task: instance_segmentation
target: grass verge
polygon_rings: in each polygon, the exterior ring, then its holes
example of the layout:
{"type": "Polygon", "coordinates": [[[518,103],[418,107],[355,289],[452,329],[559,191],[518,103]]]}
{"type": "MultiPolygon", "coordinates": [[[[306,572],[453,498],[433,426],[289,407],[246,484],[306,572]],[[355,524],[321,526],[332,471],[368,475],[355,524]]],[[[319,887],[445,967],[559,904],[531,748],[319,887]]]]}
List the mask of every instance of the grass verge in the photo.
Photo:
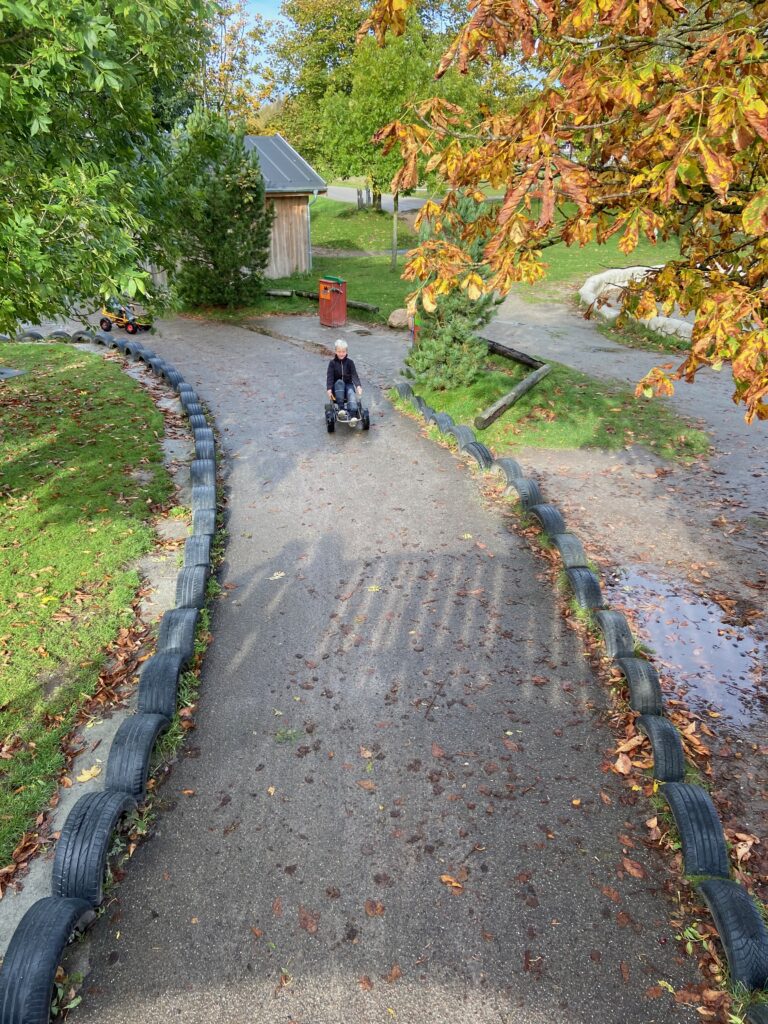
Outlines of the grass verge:
{"type": "Polygon", "coordinates": [[[663,335],[651,329],[641,322],[629,318],[619,326],[615,321],[611,323],[595,319],[595,323],[599,332],[605,337],[626,347],[657,351],[667,353],[679,354],[681,358],[690,347],[690,342],[680,337],[663,335]]]}
{"type": "MultiPolygon", "coordinates": [[[[311,207],[311,233],[313,245],[344,250],[380,251],[390,249],[392,240],[392,213],[370,209],[358,210],[355,205],[320,197],[311,207]]],[[[398,248],[408,248],[415,244],[418,238],[406,221],[400,218],[398,225],[398,248]]]]}
{"type": "Polygon", "coordinates": [[[52,794],[65,761],[60,746],[84,699],[94,692],[103,663],[103,650],[133,618],[132,604],[139,584],[138,574],[125,566],[152,547],[153,533],[147,520],[154,506],[168,498],[171,488],[159,440],[164,431],[163,419],[148,396],[115,363],[62,345],[2,344],[0,350],[1,363],[27,372],[4,383],[0,405],[0,457],[2,461],[3,537],[0,546],[0,742],[5,756],[0,762],[0,866],[8,863],[17,841],[52,794]]]}
{"type": "MultiPolygon", "coordinates": [[[[553,364],[551,373],[486,430],[478,432],[478,438],[498,455],[511,454],[520,446],[554,449],[573,449],[593,447],[615,449],[641,443],[662,458],[687,461],[707,452],[709,445],[708,437],[669,409],[657,398],[637,399],[629,388],[600,381],[559,364],[553,364]]],[[[447,392],[432,391],[420,385],[414,389],[436,410],[449,413],[457,423],[472,424],[475,416],[513,388],[529,371],[518,364],[493,356],[487,370],[470,386],[447,392]]]]}

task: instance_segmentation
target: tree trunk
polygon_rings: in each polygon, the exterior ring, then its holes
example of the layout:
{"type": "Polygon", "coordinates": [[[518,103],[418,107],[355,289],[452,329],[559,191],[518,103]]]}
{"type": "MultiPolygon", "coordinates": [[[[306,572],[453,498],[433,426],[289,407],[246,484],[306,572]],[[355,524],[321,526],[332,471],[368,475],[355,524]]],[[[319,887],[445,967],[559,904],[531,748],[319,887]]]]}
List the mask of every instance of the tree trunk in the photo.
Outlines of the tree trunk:
{"type": "Polygon", "coordinates": [[[393,193],[393,210],[392,235],[391,271],[397,271],[398,230],[399,192],[393,193]]]}
{"type": "Polygon", "coordinates": [[[382,194],[378,189],[374,188],[373,191],[373,200],[372,204],[374,210],[380,212],[382,207],[382,194]]]}

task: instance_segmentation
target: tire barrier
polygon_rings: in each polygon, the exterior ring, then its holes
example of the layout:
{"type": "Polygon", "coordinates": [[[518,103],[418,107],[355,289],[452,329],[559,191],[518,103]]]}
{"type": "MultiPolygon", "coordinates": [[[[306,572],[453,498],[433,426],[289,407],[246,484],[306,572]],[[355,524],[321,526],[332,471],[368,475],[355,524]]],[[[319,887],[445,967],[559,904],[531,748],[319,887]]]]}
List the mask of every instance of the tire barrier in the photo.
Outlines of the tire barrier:
{"type": "Polygon", "coordinates": [[[512,477],[504,491],[504,496],[511,497],[516,497],[523,509],[527,512],[535,506],[543,503],[543,497],[536,481],[523,477],[512,477]]]}
{"type": "Polygon", "coordinates": [[[214,505],[215,502],[216,464],[213,459],[204,459],[196,458],[190,465],[190,476],[193,487],[198,485],[205,486],[210,486],[214,488],[214,505]]]}
{"type": "Polygon", "coordinates": [[[660,790],[669,805],[676,823],[682,843],[686,874],[730,878],[729,860],[722,826],[709,794],[702,787],[679,782],[665,784],[660,790]]]}
{"type": "Polygon", "coordinates": [[[130,795],[139,803],[145,799],[152,752],[159,735],[167,730],[170,724],[169,718],[156,714],[140,713],[131,716],[122,722],[113,740],[108,757],[105,780],[105,789],[130,795]]]}
{"type": "Polygon", "coordinates": [[[93,331],[86,329],[75,330],[71,336],[72,342],[79,343],[95,343],[95,335],[93,331]]]}
{"type": "Polygon", "coordinates": [[[768,1024],[768,1003],[760,1003],[748,1009],[745,1019],[746,1024],[768,1024]]]}
{"type": "Polygon", "coordinates": [[[555,505],[547,503],[541,503],[531,507],[529,511],[541,524],[543,530],[550,539],[554,536],[566,533],[566,525],[562,515],[555,505]]]}
{"type": "Polygon", "coordinates": [[[663,715],[663,696],[657,671],[651,662],[643,658],[634,657],[616,658],[616,664],[624,676],[629,690],[630,697],[629,704],[632,710],[644,715],[663,715]]]}
{"type": "Polygon", "coordinates": [[[411,397],[411,401],[415,408],[419,409],[419,412],[423,414],[424,410],[428,408],[426,402],[419,396],[413,394],[411,397]]]}
{"type": "Polygon", "coordinates": [[[396,385],[396,389],[399,395],[403,399],[409,399],[413,394],[413,390],[410,384],[406,382],[401,382],[396,385]]]}
{"type": "Polygon", "coordinates": [[[183,666],[183,657],[180,651],[165,651],[156,654],[144,664],[139,683],[138,698],[138,710],[140,714],[158,715],[170,720],[175,713],[179,680],[183,666]]]}
{"type": "Polygon", "coordinates": [[[69,332],[62,330],[54,330],[47,335],[46,340],[49,341],[62,341],[69,342],[73,340],[72,336],[69,332]]]}
{"type": "Polygon", "coordinates": [[[199,612],[197,608],[183,608],[166,612],[161,620],[158,642],[158,653],[167,653],[176,652],[181,655],[183,667],[187,667],[192,661],[194,657],[194,646],[195,634],[199,612]]]}
{"type": "Polygon", "coordinates": [[[598,579],[590,569],[585,567],[574,567],[566,570],[566,574],[572,589],[576,601],[581,608],[587,610],[596,610],[604,607],[604,600],[598,579]]]}
{"type": "Polygon", "coordinates": [[[426,405],[422,410],[422,414],[424,419],[428,424],[436,421],[437,412],[430,406],[426,405]]]}
{"type": "Polygon", "coordinates": [[[760,913],[746,890],[736,882],[718,879],[710,879],[700,883],[697,887],[706,901],[714,920],[726,954],[732,981],[743,986],[749,991],[762,992],[768,985],[768,931],[760,913]]]}
{"type": "Polygon", "coordinates": [[[435,423],[440,431],[442,433],[446,433],[449,427],[455,423],[449,414],[443,413],[437,413],[435,417],[435,423]]]}
{"type": "Polygon", "coordinates": [[[94,919],[94,911],[89,903],[81,899],[50,896],[36,901],[23,916],[12,936],[0,972],[0,1021],[4,1024],[48,1024],[56,971],[63,951],[75,932],[89,924],[94,919]]]}
{"type": "Polygon", "coordinates": [[[477,441],[472,441],[461,449],[463,455],[469,456],[475,460],[480,468],[488,471],[493,463],[493,456],[485,445],[477,441]]]}
{"type": "Polygon", "coordinates": [[[563,533],[551,537],[552,542],[559,552],[564,568],[587,567],[587,560],[585,552],[580,540],[575,535],[568,533],[563,533]]]}
{"type": "Polygon", "coordinates": [[[653,756],[653,776],[658,781],[668,783],[683,781],[685,769],[685,756],[679,732],[668,719],[659,715],[640,715],[636,722],[636,727],[647,736],[651,743],[653,756]]]}
{"type": "MultiPolygon", "coordinates": [[[[680,733],[664,714],[663,694],[656,668],[650,661],[634,655],[634,640],[626,617],[619,611],[606,608],[597,577],[590,571],[580,539],[565,531],[564,521],[559,532],[549,532],[556,521],[546,504],[536,482],[526,478],[517,460],[507,456],[494,460],[491,468],[506,478],[505,496],[516,498],[524,511],[534,515],[557,549],[579,605],[592,613],[603,635],[606,654],[622,674],[629,690],[629,707],[638,714],[636,725],[650,740],[653,757],[653,775],[669,805],[681,837],[685,869],[688,874],[710,877],[695,883],[707,903],[725,951],[733,980],[757,995],[768,988],[768,931],[761,914],[744,887],[731,879],[728,855],[723,829],[712,800],[702,788],[684,783],[685,759],[680,733]]],[[[442,412],[433,417],[442,432],[454,435],[461,450],[474,442],[474,435],[468,426],[456,425],[442,412]]],[[[746,1024],[768,1024],[768,1002],[747,1008],[746,1024]]],[[[410,385],[396,385],[401,398],[408,397],[416,408],[424,409],[423,399],[413,393],[410,385]]]]}
{"type": "MultiPolygon", "coordinates": [[[[112,836],[122,816],[146,798],[152,754],[159,736],[168,729],[177,709],[177,696],[180,673],[192,663],[195,655],[195,635],[211,565],[212,538],[216,528],[215,439],[195,391],[171,365],[135,341],[80,330],[72,338],[115,348],[128,358],[143,361],[152,372],[165,378],[178,393],[195,435],[195,459],[190,470],[192,478],[193,534],[186,541],[184,566],[177,576],[177,606],[164,614],[160,622],[156,654],[143,665],[138,690],[138,711],[121,722],[109,749],[103,790],[81,796],[66,818],[56,846],[52,874],[52,896],[36,901],[22,918],[12,937],[0,973],[0,1024],[48,1024],[56,972],[64,948],[75,930],[91,922],[103,897],[104,877],[112,836]]],[[[40,332],[25,332],[35,340],[44,340],[40,332]]]]}
{"type": "Polygon", "coordinates": [[[635,642],[626,618],[621,612],[613,610],[605,610],[597,613],[595,617],[602,634],[607,656],[612,659],[625,658],[631,658],[634,653],[635,642]]]}
{"type": "Polygon", "coordinates": [[[43,341],[44,337],[41,332],[34,330],[27,330],[21,332],[16,335],[16,342],[28,342],[43,341]]]}
{"type": "Polygon", "coordinates": [[[135,809],[136,802],[133,796],[123,792],[104,791],[87,793],[79,799],[67,817],[57,842],[52,877],[52,895],[65,898],[75,898],[85,900],[95,908],[101,905],[103,898],[103,885],[112,834],[123,815],[135,809]]]}

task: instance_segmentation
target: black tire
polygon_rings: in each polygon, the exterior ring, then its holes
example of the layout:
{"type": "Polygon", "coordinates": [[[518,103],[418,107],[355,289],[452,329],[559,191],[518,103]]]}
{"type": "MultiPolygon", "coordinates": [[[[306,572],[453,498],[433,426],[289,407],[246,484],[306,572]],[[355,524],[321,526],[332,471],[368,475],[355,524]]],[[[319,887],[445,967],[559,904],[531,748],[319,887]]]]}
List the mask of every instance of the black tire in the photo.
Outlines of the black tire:
{"type": "Polygon", "coordinates": [[[435,422],[442,434],[447,432],[449,428],[454,424],[453,418],[449,414],[440,412],[436,415],[435,422]]]}
{"type": "Polygon", "coordinates": [[[131,345],[137,347],[139,354],[138,358],[149,366],[150,360],[159,358],[156,353],[152,350],[143,346],[142,345],[139,349],[140,343],[134,340],[131,345]]]}
{"type": "Polygon", "coordinates": [[[519,463],[514,458],[508,457],[501,457],[503,458],[494,459],[493,470],[503,475],[508,483],[517,478],[523,478],[524,474],[523,470],[519,463]]]}
{"type": "Polygon", "coordinates": [[[190,465],[190,475],[193,486],[198,485],[209,485],[215,487],[216,479],[216,462],[212,459],[200,459],[196,458],[190,465]]]}
{"type": "Polygon", "coordinates": [[[80,899],[64,899],[52,896],[43,898],[34,903],[24,915],[12,935],[0,972],[0,1021],[4,1024],[49,1024],[55,974],[65,947],[75,931],[89,923],[95,915],[89,903],[80,899]]]}
{"type": "Polygon", "coordinates": [[[191,607],[200,608],[204,607],[208,571],[204,566],[183,567],[177,576],[176,595],[176,606],[180,608],[191,607]]]}
{"type": "Polygon", "coordinates": [[[660,782],[683,782],[685,767],[685,758],[680,734],[673,724],[666,718],[654,715],[640,715],[636,722],[637,727],[650,739],[654,762],[653,777],[660,782]]]}
{"type": "Polygon", "coordinates": [[[515,477],[509,480],[508,485],[503,492],[504,496],[517,498],[522,508],[527,511],[535,506],[543,503],[543,496],[536,481],[523,477],[515,477]]]}
{"type": "Polygon", "coordinates": [[[159,715],[167,719],[172,719],[176,711],[178,685],[183,659],[181,652],[173,651],[166,651],[156,654],[144,664],[141,674],[138,692],[138,712],[143,715],[159,715]]]}
{"type": "Polygon", "coordinates": [[[48,334],[46,340],[50,341],[54,341],[61,340],[59,341],[69,342],[73,340],[72,336],[70,333],[63,330],[54,330],[48,334]]]}
{"type": "Polygon", "coordinates": [[[95,334],[92,330],[84,329],[80,329],[72,333],[71,338],[72,342],[77,343],[91,343],[95,342],[95,334]]]}
{"type": "Polygon", "coordinates": [[[164,373],[165,363],[160,357],[153,357],[147,361],[147,365],[153,374],[162,377],[164,373]]]}
{"type": "Polygon", "coordinates": [[[660,716],[664,714],[663,695],[657,671],[653,665],[645,659],[635,657],[617,658],[616,663],[624,676],[629,690],[629,702],[631,709],[643,715],[651,715],[660,716]]]}
{"type": "MultiPolygon", "coordinates": [[[[706,901],[712,915],[728,960],[732,983],[743,985],[749,991],[762,993],[768,986],[768,931],[760,913],[746,890],[737,882],[718,879],[711,879],[699,883],[697,887],[706,901]]],[[[754,1016],[757,1006],[747,1016],[748,1021],[768,1021],[768,1008],[759,1016],[754,1016]]]]}
{"type": "Polygon", "coordinates": [[[422,415],[424,419],[427,423],[431,423],[436,421],[437,411],[429,405],[425,405],[422,410],[422,415]]]}
{"type": "Polygon", "coordinates": [[[161,620],[158,642],[158,654],[176,652],[180,653],[182,660],[182,665],[186,667],[194,659],[194,647],[195,633],[199,612],[197,608],[184,608],[170,610],[164,614],[161,620]]]}
{"type": "Polygon", "coordinates": [[[747,1024],[768,1024],[768,1003],[761,1003],[755,1005],[747,1010],[745,1020],[747,1024]]]}
{"type": "Polygon", "coordinates": [[[120,352],[121,355],[124,355],[128,343],[124,338],[115,337],[112,347],[113,348],[120,352]]]}
{"type": "Polygon", "coordinates": [[[138,330],[136,324],[130,321],[128,321],[125,326],[125,329],[128,334],[132,336],[137,334],[138,330]]]}
{"type": "Polygon", "coordinates": [[[88,793],[80,798],[70,812],[63,826],[56,848],[52,874],[52,896],[83,899],[97,908],[103,900],[103,882],[112,834],[123,815],[135,809],[136,801],[130,794],[119,792],[106,791],[88,793]]]}
{"type": "Polygon", "coordinates": [[[189,422],[190,427],[195,430],[208,428],[208,422],[206,416],[202,413],[193,413],[191,414],[186,410],[188,414],[189,422]]]}
{"type": "Polygon", "coordinates": [[[112,323],[109,319],[105,318],[101,318],[99,322],[100,329],[108,334],[112,329],[112,323]]]}
{"type": "Polygon", "coordinates": [[[188,567],[201,566],[210,567],[211,557],[211,537],[200,536],[198,537],[190,537],[185,541],[184,558],[184,567],[188,567]]]}
{"type": "Polygon", "coordinates": [[[42,333],[36,330],[30,329],[19,333],[16,337],[17,342],[30,342],[43,341],[44,337],[42,333]]]}
{"type": "Polygon", "coordinates": [[[138,802],[143,802],[146,795],[146,789],[152,753],[157,737],[169,727],[170,719],[164,716],[155,714],[136,714],[124,719],[112,741],[106,768],[105,790],[129,794],[138,802]]]}
{"type": "Polygon", "coordinates": [[[334,433],[335,429],[335,418],[326,417],[326,424],[327,432],[330,434],[334,433]]]}
{"type": "Polygon", "coordinates": [[[189,405],[201,405],[200,400],[196,391],[187,385],[185,390],[179,390],[179,398],[182,406],[186,412],[189,405]]]}
{"type": "Polygon", "coordinates": [[[213,461],[215,464],[215,447],[213,443],[208,441],[197,441],[195,444],[195,459],[201,461],[213,461]]]}
{"type": "Polygon", "coordinates": [[[184,411],[190,419],[194,416],[204,416],[204,411],[199,402],[189,402],[184,406],[184,411]]]}
{"type": "Polygon", "coordinates": [[[587,567],[587,560],[585,552],[580,540],[575,535],[568,533],[562,533],[551,537],[552,542],[559,552],[564,568],[587,567]]]}
{"type": "Polygon", "coordinates": [[[164,376],[169,385],[176,391],[178,391],[179,385],[183,383],[184,379],[181,373],[177,370],[171,369],[172,370],[167,370],[164,376]]]}
{"type": "Polygon", "coordinates": [[[140,343],[134,340],[131,340],[126,343],[124,353],[125,356],[135,362],[141,360],[144,350],[140,343]]]}
{"type": "Polygon", "coordinates": [[[597,612],[596,619],[602,633],[606,651],[606,656],[612,659],[625,658],[631,658],[634,653],[634,639],[626,618],[623,613],[613,610],[597,612]]]}
{"type": "Polygon", "coordinates": [[[594,573],[586,567],[576,567],[565,570],[576,600],[579,606],[584,609],[593,610],[604,607],[604,601],[599,582],[594,573]]]}
{"type": "Polygon", "coordinates": [[[193,484],[192,489],[191,502],[191,506],[194,511],[205,509],[216,510],[216,491],[215,486],[206,484],[193,484]]]}
{"type": "Polygon", "coordinates": [[[461,449],[462,454],[473,458],[482,470],[489,470],[493,462],[493,458],[492,454],[485,445],[478,441],[472,441],[461,449]]]}
{"type": "Polygon", "coordinates": [[[368,409],[362,411],[362,430],[366,431],[370,430],[370,415],[368,409]]]}
{"type": "Polygon", "coordinates": [[[193,512],[193,525],[192,532],[193,536],[214,536],[216,532],[216,511],[212,509],[198,509],[193,512]]]}
{"type": "Polygon", "coordinates": [[[557,507],[548,503],[541,503],[531,507],[528,511],[537,518],[547,536],[551,538],[556,535],[563,535],[566,531],[566,525],[562,515],[557,507]]]}
{"type": "Polygon", "coordinates": [[[423,414],[424,411],[427,407],[425,400],[420,396],[412,393],[411,400],[411,404],[423,414]]]}
{"type": "Polygon", "coordinates": [[[709,794],[701,787],[679,782],[665,784],[660,791],[667,801],[674,817],[682,843],[685,872],[690,875],[704,875],[725,878],[730,876],[729,860],[722,826],[709,794]]]}
{"type": "Polygon", "coordinates": [[[457,424],[452,424],[444,433],[453,437],[456,441],[459,449],[461,450],[469,444],[475,442],[476,439],[473,431],[468,426],[457,424]]]}
{"type": "Polygon", "coordinates": [[[206,421],[205,425],[201,426],[193,427],[193,436],[196,443],[203,441],[207,441],[215,445],[215,438],[212,428],[208,426],[206,421]]]}
{"type": "Polygon", "coordinates": [[[413,394],[413,390],[410,384],[406,382],[399,382],[395,387],[401,399],[409,399],[413,394]]]}

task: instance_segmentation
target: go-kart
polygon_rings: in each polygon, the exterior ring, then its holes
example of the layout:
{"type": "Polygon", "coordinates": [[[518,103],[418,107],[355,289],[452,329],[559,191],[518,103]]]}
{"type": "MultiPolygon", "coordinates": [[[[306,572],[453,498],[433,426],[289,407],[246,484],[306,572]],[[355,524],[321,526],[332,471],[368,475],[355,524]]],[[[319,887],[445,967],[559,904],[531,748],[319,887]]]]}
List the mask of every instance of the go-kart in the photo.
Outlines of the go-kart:
{"type": "Polygon", "coordinates": [[[148,317],[136,311],[134,306],[129,303],[121,303],[118,299],[110,298],[105,303],[101,311],[100,328],[106,332],[111,330],[113,325],[125,329],[128,334],[134,335],[141,331],[150,331],[152,324],[148,317]]]}
{"type": "Polygon", "coordinates": [[[370,430],[370,423],[369,410],[362,405],[362,399],[358,397],[358,405],[357,416],[353,417],[349,415],[345,405],[340,408],[335,398],[331,401],[326,402],[325,409],[326,424],[328,433],[334,433],[336,422],[343,423],[352,428],[356,428],[359,423],[364,431],[370,430]]]}

